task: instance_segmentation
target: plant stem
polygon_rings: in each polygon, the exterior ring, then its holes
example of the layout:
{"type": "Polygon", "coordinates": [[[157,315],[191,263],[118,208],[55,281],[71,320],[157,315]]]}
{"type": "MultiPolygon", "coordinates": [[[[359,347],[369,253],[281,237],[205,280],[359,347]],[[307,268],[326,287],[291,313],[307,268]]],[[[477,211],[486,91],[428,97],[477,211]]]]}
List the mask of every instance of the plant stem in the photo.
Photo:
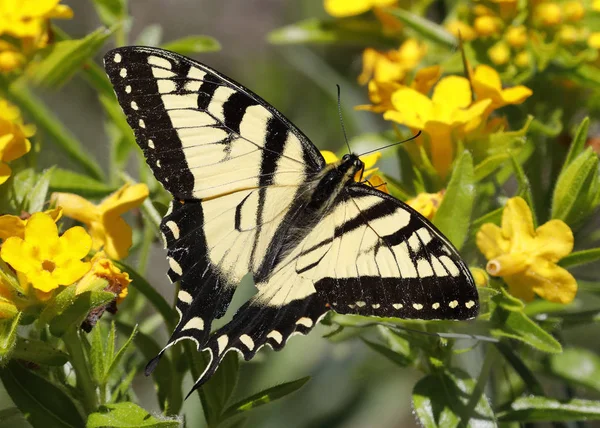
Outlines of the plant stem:
{"type": "Polygon", "coordinates": [[[76,385],[82,394],[81,400],[85,410],[88,415],[96,410],[98,403],[97,389],[95,383],[92,378],[88,367],[88,363],[86,359],[80,337],[77,328],[71,328],[63,335],[63,340],[70,356],[70,361],[76,375],[76,385]]]}
{"type": "Polygon", "coordinates": [[[490,378],[490,374],[493,367],[497,360],[498,354],[496,348],[492,346],[488,346],[484,359],[481,370],[468,402],[467,407],[469,415],[473,415],[481,397],[484,392],[486,384],[490,378]]]}

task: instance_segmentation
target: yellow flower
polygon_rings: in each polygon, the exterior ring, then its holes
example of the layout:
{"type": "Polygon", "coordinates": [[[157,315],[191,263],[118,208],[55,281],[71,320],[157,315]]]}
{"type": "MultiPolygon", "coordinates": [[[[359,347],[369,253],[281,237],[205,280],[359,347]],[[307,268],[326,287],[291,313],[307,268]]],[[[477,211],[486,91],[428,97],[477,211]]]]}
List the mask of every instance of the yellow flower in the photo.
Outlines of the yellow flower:
{"type": "Polygon", "coordinates": [[[472,96],[469,82],[466,78],[457,76],[447,76],[439,81],[435,87],[431,99],[412,88],[402,87],[393,94],[391,100],[395,110],[385,111],[384,118],[407,126],[413,129],[420,129],[429,136],[431,144],[431,158],[433,166],[442,178],[446,177],[454,156],[453,136],[462,126],[471,121],[482,116],[487,107],[491,104],[491,100],[482,100],[472,103],[472,96]]]}
{"type": "MultiPolygon", "coordinates": [[[[360,171],[356,174],[355,179],[357,181],[361,179],[361,173],[362,175],[362,180],[366,179],[379,169],[374,166],[377,162],[382,156],[380,152],[375,152],[363,156],[359,156],[360,160],[364,163],[364,168],[362,174],[360,171]]],[[[338,162],[340,160],[335,153],[325,150],[321,152],[327,164],[338,162]]]]}
{"type": "Polygon", "coordinates": [[[408,39],[401,45],[399,49],[386,52],[381,52],[371,48],[367,48],[363,53],[363,70],[358,79],[359,84],[365,84],[372,79],[379,82],[401,82],[405,77],[407,72],[415,68],[426,53],[426,46],[414,39],[408,39]]]}
{"type": "Polygon", "coordinates": [[[30,151],[31,147],[31,143],[28,138],[32,136],[35,131],[33,127],[28,125],[23,125],[19,109],[4,100],[0,99],[0,184],[6,182],[11,174],[12,170],[7,163],[16,159],[24,155],[30,151]]]}
{"type": "Polygon", "coordinates": [[[529,52],[527,51],[522,51],[516,55],[514,60],[515,64],[519,67],[524,68],[529,66],[531,62],[531,58],[529,52]]]}
{"type": "Polygon", "coordinates": [[[108,256],[118,260],[126,257],[132,242],[132,229],[121,216],[126,212],[141,205],[150,192],[145,184],[138,184],[132,185],[126,184],[120,189],[103,200],[98,206],[77,195],[68,193],[53,193],[51,201],[62,207],[64,215],[77,220],[87,225],[90,230],[93,242],[93,250],[99,250],[102,246],[108,256]]]}
{"type": "Polygon", "coordinates": [[[553,26],[561,23],[562,17],[562,13],[559,5],[555,3],[550,2],[538,4],[534,11],[534,19],[542,25],[549,26],[553,26]]]}
{"type": "Polygon", "coordinates": [[[69,6],[59,4],[61,0],[0,0],[0,34],[7,34],[17,38],[38,38],[46,29],[48,18],[56,18],[67,19],[72,18],[73,13],[69,6]]]}
{"type": "Polygon", "coordinates": [[[527,42],[527,32],[526,27],[522,25],[513,26],[508,29],[505,34],[505,39],[511,47],[516,48],[521,48],[525,46],[527,42]]]}
{"type": "Polygon", "coordinates": [[[580,1],[574,0],[576,1],[567,1],[562,5],[565,18],[569,21],[576,22],[580,20],[584,17],[585,13],[585,9],[583,5],[580,1]]]}
{"type": "MultiPolygon", "coordinates": [[[[369,98],[373,105],[361,105],[354,107],[358,110],[369,110],[377,113],[381,113],[394,108],[391,99],[392,93],[404,86],[395,82],[379,82],[374,80],[370,80],[368,86],[369,98]]],[[[421,68],[416,74],[410,86],[410,87],[423,94],[427,94],[439,79],[441,75],[442,71],[439,65],[421,68]]]]}
{"type": "Polygon", "coordinates": [[[432,220],[436,213],[442,201],[445,191],[443,190],[436,193],[420,193],[414,198],[407,201],[406,203],[426,218],[432,220]]]}
{"type": "Polygon", "coordinates": [[[457,20],[453,20],[445,24],[446,29],[453,35],[457,38],[462,38],[462,40],[466,42],[474,40],[477,36],[477,34],[473,28],[467,24],[461,21],[457,20]]]}
{"type": "Polygon", "coordinates": [[[493,16],[489,16],[480,16],[475,19],[474,24],[475,31],[481,36],[485,37],[494,35],[499,33],[502,27],[502,21],[498,18],[493,16]]]}
{"type": "Polygon", "coordinates": [[[570,25],[562,25],[558,33],[560,41],[564,44],[569,45],[573,44],[577,42],[579,38],[579,33],[575,27],[570,25]]]}
{"type": "Polygon", "coordinates": [[[87,291],[100,290],[110,291],[117,295],[117,303],[119,303],[128,295],[128,285],[132,282],[127,272],[123,272],[113,264],[111,260],[107,258],[105,253],[101,251],[94,255],[91,261],[91,268],[88,272],[76,285],[76,294],[78,295],[87,291]]]}
{"type": "Polygon", "coordinates": [[[25,62],[25,56],[21,53],[18,50],[14,45],[3,40],[0,40],[0,72],[9,72],[16,69],[20,68],[25,62]]]}
{"type": "Polygon", "coordinates": [[[549,301],[561,303],[569,303],[574,299],[577,289],[576,280],[568,271],[556,264],[562,258],[569,254],[573,249],[574,239],[571,229],[561,220],[551,220],[534,230],[531,211],[524,200],[518,196],[508,200],[503,212],[501,227],[488,223],[484,224],[476,234],[477,245],[488,260],[486,270],[490,275],[503,277],[513,295],[527,301],[532,300],[535,294],[549,301]]]}
{"type": "Polygon", "coordinates": [[[487,286],[489,282],[489,278],[488,275],[484,269],[478,268],[471,268],[471,272],[474,280],[477,287],[482,287],[487,286]]]}
{"type": "Polygon", "coordinates": [[[587,42],[590,47],[596,49],[600,49],[600,32],[596,32],[591,34],[588,38],[587,42]]]}
{"type": "Polygon", "coordinates": [[[59,237],[57,227],[51,216],[44,213],[34,213],[26,225],[24,239],[19,237],[10,237],[3,243],[0,256],[18,272],[23,274],[34,288],[43,292],[48,292],[62,285],[68,285],[73,283],[83,276],[90,268],[90,263],[81,261],[88,253],[91,247],[91,238],[82,227],[74,227],[68,230],[59,237]]]}
{"type": "Polygon", "coordinates": [[[372,186],[372,187],[385,193],[390,194],[386,181],[385,183],[379,174],[373,174],[368,180],[368,184],[372,186]]]}
{"type": "Polygon", "coordinates": [[[508,63],[511,57],[511,53],[509,48],[506,43],[501,41],[492,46],[487,52],[490,59],[495,65],[503,65],[508,63]]]}
{"type": "Polygon", "coordinates": [[[491,111],[510,104],[522,104],[526,99],[532,95],[532,91],[528,88],[521,85],[503,89],[500,77],[496,70],[489,66],[485,65],[480,65],[476,67],[472,76],[472,83],[473,89],[478,99],[489,99],[492,101],[487,111],[491,111]]]}
{"type": "Polygon", "coordinates": [[[397,0],[325,0],[324,5],[326,12],[332,16],[339,18],[358,15],[366,12],[376,7],[387,7],[397,5],[397,0]]]}
{"type": "MultiPolygon", "coordinates": [[[[30,218],[23,218],[13,215],[4,215],[0,217],[0,239],[5,240],[13,236],[24,238],[25,230],[27,224],[30,218]]],[[[50,215],[56,223],[62,216],[62,209],[58,207],[54,209],[45,211],[45,214],[50,215]]]]}

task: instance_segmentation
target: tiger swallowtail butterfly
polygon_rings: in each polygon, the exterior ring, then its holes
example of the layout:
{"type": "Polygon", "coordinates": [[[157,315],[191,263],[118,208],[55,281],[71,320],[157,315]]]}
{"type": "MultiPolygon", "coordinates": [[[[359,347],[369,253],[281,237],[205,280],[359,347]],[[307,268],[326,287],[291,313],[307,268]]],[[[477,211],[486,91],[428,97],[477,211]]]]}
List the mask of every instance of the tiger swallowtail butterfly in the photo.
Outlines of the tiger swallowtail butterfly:
{"type": "Polygon", "coordinates": [[[281,350],[292,334],[307,334],[330,309],[338,313],[387,317],[465,320],[478,314],[478,296],[471,274],[455,247],[428,221],[400,200],[353,179],[364,165],[357,155],[351,153],[329,166],[309,139],[276,109],[244,87],[207,66],[180,55],[160,49],[145,47],[123,47],[108,52],[103,61],[121,106],[152,171],[173,199],[160,227],[168,251],[169,279],[180,284],[176,305],[179,321],[163,351],[146,366],[149,375],[165,350],[182,339],[193,339],[199,351],[209,351],[210,362],[194,386],[194,390],[210,378],[227,352],[234,349],[249,361],[263,345],[281,350]],[[211,333],[212,320],[224,316],[239,281],[250,272],[258,290],[225,326],[211,333]]]}

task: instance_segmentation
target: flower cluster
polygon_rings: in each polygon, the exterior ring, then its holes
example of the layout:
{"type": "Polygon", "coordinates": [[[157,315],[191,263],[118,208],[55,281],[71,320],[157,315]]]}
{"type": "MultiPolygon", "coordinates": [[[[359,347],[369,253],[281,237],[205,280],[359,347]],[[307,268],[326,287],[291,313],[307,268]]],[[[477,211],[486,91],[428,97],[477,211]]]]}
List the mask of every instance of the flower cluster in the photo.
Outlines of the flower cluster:
{"type": "Polygon", "coordinates": [[[593,18],[588,21],[587,16],[598,12],[600,8],[599,4],[577,0],[553,1],[538,0],[527,2],[490,0],[474,2],[471,6],[464,6],[458,10],[458,17],[447,22],[446,27],[450,32],[466,41],[472,42],[476,50],[485,52],[489,63],[515,74],[520,70],[529,69],[534,66],[544,67],[550,57],[557,55],[568,55],[571,60],[596,59],[600,45],[600,32],[594,29],[593,18]]]}
{"type": "Polygon", "coordinates": [[[0,72],[7,72],[21,68],[34,52],[44,47],[49,43],[51,36],[49,26],[49,18],[69,19],[74,15],[70,7],[60,4],[60,0],[12,0],[0,2],[0,72]]]}

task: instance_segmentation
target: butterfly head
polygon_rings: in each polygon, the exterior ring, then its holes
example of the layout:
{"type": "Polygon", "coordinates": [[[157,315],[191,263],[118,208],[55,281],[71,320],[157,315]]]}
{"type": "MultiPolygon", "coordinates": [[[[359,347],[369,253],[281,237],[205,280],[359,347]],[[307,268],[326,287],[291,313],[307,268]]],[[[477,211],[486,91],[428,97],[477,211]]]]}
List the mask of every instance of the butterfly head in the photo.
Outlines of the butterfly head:
{"type": "Polygon", "coordinates": [[[337,168],[338,171],[343,174],[347,178],[343,181],[353,180],[357,173],[358,173],[364,169],[364,164],[362,160],[358,156],[354,154],[345,154],[342,158],[337,168]]]}

